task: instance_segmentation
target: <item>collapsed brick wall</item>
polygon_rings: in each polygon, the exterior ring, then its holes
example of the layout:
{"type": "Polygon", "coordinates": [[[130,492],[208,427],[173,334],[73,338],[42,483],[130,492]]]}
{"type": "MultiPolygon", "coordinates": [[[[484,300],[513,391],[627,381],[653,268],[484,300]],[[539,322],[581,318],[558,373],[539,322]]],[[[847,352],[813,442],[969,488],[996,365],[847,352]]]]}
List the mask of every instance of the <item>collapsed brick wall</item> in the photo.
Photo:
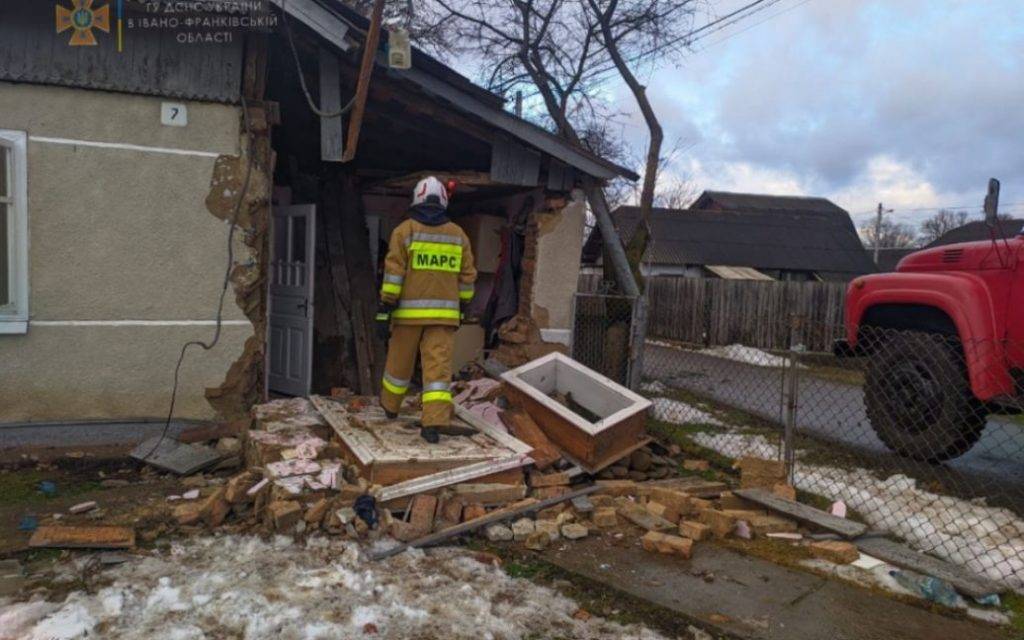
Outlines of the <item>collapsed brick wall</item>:
{"type": "Polygon", "coordinates": [[[566,204],[563,198],[546,198],[544,210],[531,212],[524,232],[524,249],[516,315],[501,326],[498,331],[499,344],[493,355],[500,361],[510,367],[516,367],[554,351],[567,353],[567,349],[563,345],[543,342],[538,320],[546,321],[546,318],[535,318],[534,311],[546,311],[534,305],[534,287],[537,268],[538,244],[540,233],[539,213],[558,213],[566,204]]]}
{"type": "Polygon", "coordinates": [[[221,155],[215,162],[206,205],[212,215],[227,222],[231,221],[238,205],[235,258],[229,277],[236,303],[253,325],[253,334],[246,341],[242,354],[229,368],[222,384],[205,390],[205,397],[220,418],[226,421],[246,420],[251,406],[261,401],[263,394],[264,358],[266,329],[266,276],[268,271],[270,224],[270,188],[273,172],[273,153],[270,146],[269,129],[258,108],[250,108],[252,132],[251,142],[243,135],[240,156],[221,155]],[[249,153],[255,154],[247,190],[240,205],[237,200],[244,184],[249,163],[249,153]],[[239,241],[244,251],[239,252],[239,241]]]}

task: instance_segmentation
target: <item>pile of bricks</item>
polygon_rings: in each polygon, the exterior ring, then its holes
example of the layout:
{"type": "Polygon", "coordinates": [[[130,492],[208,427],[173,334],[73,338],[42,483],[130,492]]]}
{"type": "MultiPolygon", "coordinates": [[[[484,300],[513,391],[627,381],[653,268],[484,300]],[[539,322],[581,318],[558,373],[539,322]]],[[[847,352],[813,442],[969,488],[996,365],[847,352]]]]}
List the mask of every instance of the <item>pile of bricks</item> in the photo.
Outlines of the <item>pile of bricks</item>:
{"type": "MultiPolygon", "coordinates": [[[[799,524],[735,495],[725,483],[690,474],[679,478],[680,471],[706,472],[706,461],[683,459],[680,450],[652,445],[634,452],[593,479],[564,460],[555,448],[545,458],[544,447],[534,447],[539,463],[524,472],[521,483],[465,482],[385,503],[357,504],[381,490],[361,476],[358,467],[345,461],[328,425],[306,399],[278,400],[254,409],[254,426],[245,437],[243,452],[248,468],[223,482],[210,481],[201,490],[200,499],[178,504],[173,513],[180,527],[225,527],[241,530],[287,533],[318,531],[361,540],[386,535],[404,543],[491,515],[486,526],[471,527],[491,542],[521,545],[538,552],[554,543],[608,534],[618,537],[640,530],[639,544],[649,552],[689,558],[695,543],[715,539],[785,538],[806,546],[812,555],[837,563],[855,561],[858,552],[848,543],[833,541],[803,542],[799,524]],[[590,481],[596,483],[598,491],[541,509],[529,509],[543,500],[556,499],[590,481]],[[492,521],[506,511],[509,515],[496,522],[492,521]]],[[[741,488],[764,488],[781,497],[795,500],[795,490],[787,483],[781,462],[745,457],[737,462],[741,488]]],[[[523,433],[523,425],[512,421],[517,433],[523,433]]]]}

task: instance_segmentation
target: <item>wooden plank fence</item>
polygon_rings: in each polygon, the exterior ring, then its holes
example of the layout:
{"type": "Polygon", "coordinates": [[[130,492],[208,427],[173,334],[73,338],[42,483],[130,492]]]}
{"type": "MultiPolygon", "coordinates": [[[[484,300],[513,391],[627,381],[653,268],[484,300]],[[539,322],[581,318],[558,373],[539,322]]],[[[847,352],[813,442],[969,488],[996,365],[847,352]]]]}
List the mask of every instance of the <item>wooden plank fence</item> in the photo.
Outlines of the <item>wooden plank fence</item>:
{"type": "MultiPolygon", "coordinates": [[[[804,319],[797,339],[810,351],[831,351],[833,340],[842,337],[843,309],[846,285],[842,283],[821,282],[751,281],[658,276],[648,280],[648,298],[650,305],[648,336],[710,346],[727,345],[737,343],[763,349],[783,350],[790,346],[790,319],[794,314],[804,319]]],[[[579,291],[595,291],[600,275],[582,275],[579,291]]]]}

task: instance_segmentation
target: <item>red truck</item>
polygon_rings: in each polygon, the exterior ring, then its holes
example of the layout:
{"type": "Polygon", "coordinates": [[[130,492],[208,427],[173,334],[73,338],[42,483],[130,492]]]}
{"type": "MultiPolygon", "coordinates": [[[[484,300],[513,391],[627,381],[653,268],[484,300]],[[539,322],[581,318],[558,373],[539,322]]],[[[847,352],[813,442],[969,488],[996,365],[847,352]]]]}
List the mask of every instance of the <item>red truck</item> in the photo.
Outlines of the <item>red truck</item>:
{"type": "Polygon", "coordinates": [[[864,394],[865,407],[873,430],[887,447],[899,454],[919,460],[937,462],[954,458],[968,451],[980,437],[990,413],[1020,413],[1024,375],[1024,235],[1002,239],[997,213],[999,182],[992,179],[985,202],[986,220],[992,232],[992,240],[940,246],[910,254],[899,263],[895,272],[863,276],[851,281],[846,295],[845,316],[846,339],[836,344],[836,355],[868,358],[864,394]]]}

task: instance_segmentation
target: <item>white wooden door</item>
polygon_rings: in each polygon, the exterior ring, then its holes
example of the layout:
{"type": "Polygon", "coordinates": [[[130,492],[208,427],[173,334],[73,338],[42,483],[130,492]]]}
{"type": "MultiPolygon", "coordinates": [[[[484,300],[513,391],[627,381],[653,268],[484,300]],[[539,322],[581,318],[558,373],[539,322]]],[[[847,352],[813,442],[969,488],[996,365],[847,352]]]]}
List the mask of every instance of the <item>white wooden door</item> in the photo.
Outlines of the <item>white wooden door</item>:
{"type": "Polygon", "coordinates": [[[303,397],[309,393],[311,380],[313,329],[313,279],[315,259],[315,204],[278,207],[273,208],[269,283],[268,386],[270,390],[303,397]]]}

